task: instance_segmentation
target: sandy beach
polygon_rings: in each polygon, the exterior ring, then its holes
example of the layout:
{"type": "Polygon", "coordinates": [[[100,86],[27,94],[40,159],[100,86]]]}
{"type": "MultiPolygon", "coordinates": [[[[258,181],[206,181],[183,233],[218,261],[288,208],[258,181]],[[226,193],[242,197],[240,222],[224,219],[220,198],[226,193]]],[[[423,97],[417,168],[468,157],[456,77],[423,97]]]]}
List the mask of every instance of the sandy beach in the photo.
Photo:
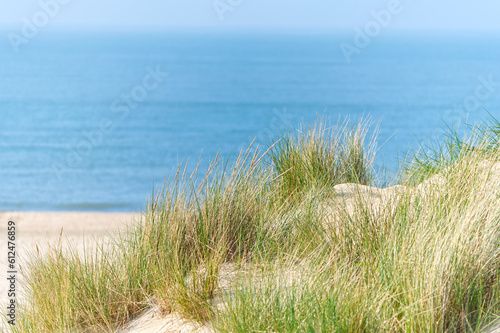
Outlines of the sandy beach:
{"type": "MultiPolygon", "coordinates": [[[[1,230],[0,246],[4,251],[0,258],[1,267],[0,300],[3,309],[8,300],[6,275],[7,271],[7,226],[9,221],[14,221],[16,228],[16,266],[23,265],[23,260],[29,252],[34,250],[37,245],[43,247],[49,244],[57,244],[60,238],[63,245],[70,243],[82,250],[84,242],[91,244],[94,239],[102,239],[124,228],[129,223],[141,215],[137,213],[106,213],[84,212],[0,212],[1,230]]],[[[17,273],[17,278],[21,279],[21,274],[17,273]]]]}

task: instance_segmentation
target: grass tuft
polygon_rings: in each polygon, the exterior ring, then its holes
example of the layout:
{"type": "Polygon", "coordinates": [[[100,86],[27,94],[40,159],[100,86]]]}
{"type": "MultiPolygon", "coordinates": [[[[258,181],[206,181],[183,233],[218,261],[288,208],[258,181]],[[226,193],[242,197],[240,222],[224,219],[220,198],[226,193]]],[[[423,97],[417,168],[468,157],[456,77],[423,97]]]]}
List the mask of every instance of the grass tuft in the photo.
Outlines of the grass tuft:
{"type": "Polygon", "coordinates": [[[285,133],[276,144],[264,152],[250,148],[240,154],[233,163],[214,160],[205,176],[199,179],[196,169],[190,176],[183,167],[152,197],[142,218],[108,243],[85,249],[54,247],[30,254],[24,280],[26,293],[15,332],[113,332],[151,306],[160,307],[164,313],[175,312],[222,332],[478,332],[493,326],[500,312],[500,197],[497,190],[500,185],[500,152],[498,148],[499,122],[493,121],[471,130],[471,137],[460,139],[456,131],[450,131],[448,138],[434,149],[417,152],[403,170],[401,186],[387,189],[371,189],[365,186],[373,184],[373,139],[367,140],[370,122],[362,122],[353,127],[347,122],[332,126],[323,119],[299,131],[285,133]],[[348,186],[332,187],[344,183],[356,183],[348,186]]]}
{"type": "Polygon", "coordinates": [[[313,190],[317,190],[343,183],[356,183],[366,185],[371,184],[373,178],[372,169],[375,149],[375,135],[367,142],[367,136],[371,125],[371,121],[362,120],[356,125],[352,125],[348,120],[334,124],[325,118],[319,118],[314,124],[310,125],[304,123],[300,130],[290,131],[284,133],[270,154],[271,159],[280,179],[282,191],[287,197],[313,190]]]}

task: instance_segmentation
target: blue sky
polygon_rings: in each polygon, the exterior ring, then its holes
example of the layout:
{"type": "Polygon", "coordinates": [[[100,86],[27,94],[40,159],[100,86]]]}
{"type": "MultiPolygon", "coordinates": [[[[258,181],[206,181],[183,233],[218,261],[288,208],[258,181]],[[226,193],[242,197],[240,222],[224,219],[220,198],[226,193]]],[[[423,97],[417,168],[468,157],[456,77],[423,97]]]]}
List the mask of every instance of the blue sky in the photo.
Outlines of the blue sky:
{"type": "MultiPolygon", "coordinates": [[[[286,28],[336,30],[351,30],[355,26],[361,26],[372,19],[371,12],[385,9],[390,2],[399,0],[370,0],[365,1],[343,0],[310,0],[304,1],[288,0],[112,0],[2,0],[0,15],[0,24],[7,25],[21,26],[24,17],[31,19],[40,9],[40,2],[67,2],[50,21],[51,26],[93,27],[101,29],[105,27],[115,28],[126,27],[148,27],[156,29],[166,29],[174,27],[195,28],[199,27],[248,28],[286,28]],[[227,9],[219,16],[213,5],[218,1],[220,8],[227,9]]],[[[500,6],[499,0],[467,1],[442,0],[438,1],[424,0],[400,0],[400,4],[404,11],[391,19],[391,30],[443,30],[447,31],[466,30],[500,30],[500,21],[498,17],[500,6]]]]}

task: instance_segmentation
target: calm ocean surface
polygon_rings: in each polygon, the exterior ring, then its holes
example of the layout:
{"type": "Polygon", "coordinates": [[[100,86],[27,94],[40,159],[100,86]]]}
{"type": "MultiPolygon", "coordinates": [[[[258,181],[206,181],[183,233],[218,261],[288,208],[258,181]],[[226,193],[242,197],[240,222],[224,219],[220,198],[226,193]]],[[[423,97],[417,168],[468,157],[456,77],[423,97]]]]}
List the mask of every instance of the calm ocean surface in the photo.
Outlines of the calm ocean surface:
{"type": "Polygon", "coordinates": [[[488,112],[500,117],[500,46],[498,38],[465,36],[447,37],[377,37],[348,64],[338,46],[341,41],[352,43],[352,36],[257,34],[172,33],[160,35],[79,33],[67,34],[46,32],[22,47],[15,54],[4,39],[0,53],[0,210],[43,210],[137,211],[142,209],[154,186],[162,183],[178,164],[189,157],[195,163],[203,149],[202,167],[219,151],[225,156],[248,144],[256,135],[260,144],[269,144],[269,131],[291,124],[296,127],[302,119],[314,120],[317,114],[337,117],[369,115],[380,123],[382,145],[377,162],[395,170],[397,157],[439,132],[444,122],[483,119],[488,112]],[[149,77],[148,72],[167,72],[167,78],[162,73],[149,77]],[[137,100],[125,101],[132,92],[137,100]]]}

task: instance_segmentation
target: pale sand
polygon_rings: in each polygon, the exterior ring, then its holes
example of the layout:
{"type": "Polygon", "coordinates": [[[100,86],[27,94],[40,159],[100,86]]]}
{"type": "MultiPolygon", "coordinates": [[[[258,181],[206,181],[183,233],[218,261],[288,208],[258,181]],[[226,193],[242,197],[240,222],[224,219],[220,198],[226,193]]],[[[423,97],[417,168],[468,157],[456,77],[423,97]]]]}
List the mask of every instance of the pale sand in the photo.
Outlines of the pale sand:
{"type": "MultiPolygon", "coordinates": [[[[2,309],[6,308],[9,299],[7,293],[8,289],[7,274],[7,226],[9,221],[14,221],[16,225],[16,246],[17,280],[23,277],[19,272],[19,264],[23,266],[23,260],[29,252],[35,250],[36,246],[45,247],[49,244],[56,245],[60,240],[63,246],[67,246],[68,242],[81,251],[85,242],[86,247],[92,244],[97,240],[105,240],[120,230],[124,230],[128,224],[139,220],[141,215],[137,213],[105,213],[83,212],[0,212],[0,248],[4,251],[0,253],[0,305],[2,309]]],[[[192,322],[183,320],[175,314],[164,316],[155,315],[155,310],[151,309],[131,322],[128,328],[121,331],[129,333],[136,332],[152,333],[169,332],[212,332],[206,327],[202,327],[192,322]]],[[[0,331],[6,328],[0,322],[0,331]]],[[[16,292],[21,291],[18,283],[16,292]]]]}
{"type": "MultiPolygon", "coordinates": [[[[140,217],[140,214],[132,213],[104,213],[82,212],[0,212],[0,265],[0,300],[1,308],[4,309],[8,301],[7,262],[7,226],[9,221],[14,221],[16,228],[16,264],[18,272],[17,279],[23,278],[19,272],[19,264],[23,266],[23,258],[38,245],[42,247],[48,244],[57,244],[60,238],[63,246],[70,242],[78,249],[82,249],[84,242],[92,243],[94,239],[105,238],[111,234],[125,228],[127,224],[140,217]]],[[[19,283],[16,289],[20,289],[19,283]]]]}
{"type": "MultiPolygon", "coordinates": [[[[22,257],[27,251],[34,249],[35,244],[57,243],[63,230],[62,239],[65,245],[69,241],[78,247],[82,247],[84,238],[88,240],[105,237],[125,227],[129,223],[140,218],[140,214],[126,213],[72,213],[0,212],[0,245],[4,250],[3,255],[0,255],[1,270],[0,299],[3,309],[7,301],[7,283],[6,278],[7,264],[7,224],[10,219],[16,222],[17,234],[16,244],[18,251],[22,257]]],[[[321,207],[325,214],[325,223],[335,225],[339,212],[353,214],[356,201],[365,200],[370,203],[375,213],[397,198],[399,194],[405,192],[405,187],[399,186],[383,189],[355,184],[341,184],[332,188],[336,193],[336,200],[326,203],[321,207]]],[[[125,328],[119,332],[125,333],[140,332],[148,333],[171,332],[213,332],[209,325],[201,326],[182,318],[176,314],[160,315],[154,307],[136,318],[125,328]]],[[[445,179],[442,175],[436,175],[414,188],[414,195],[419,193],[425,195],[437,190],[443,190],[446,184],[445,179]]],[[[489,181],[500,181],[500,163],[486,161],[479,166],[489,181]]],[[[494,327],[488,332],[500,332],[500,327],[494,327]]],[[[222,285],[230,286],[232,283],[220,281],[222,285]]],[[[490,189],[497,192],[497,186],[490,189]]],[[[234,273],[234,269],[229,271],[234,273]]]]}

